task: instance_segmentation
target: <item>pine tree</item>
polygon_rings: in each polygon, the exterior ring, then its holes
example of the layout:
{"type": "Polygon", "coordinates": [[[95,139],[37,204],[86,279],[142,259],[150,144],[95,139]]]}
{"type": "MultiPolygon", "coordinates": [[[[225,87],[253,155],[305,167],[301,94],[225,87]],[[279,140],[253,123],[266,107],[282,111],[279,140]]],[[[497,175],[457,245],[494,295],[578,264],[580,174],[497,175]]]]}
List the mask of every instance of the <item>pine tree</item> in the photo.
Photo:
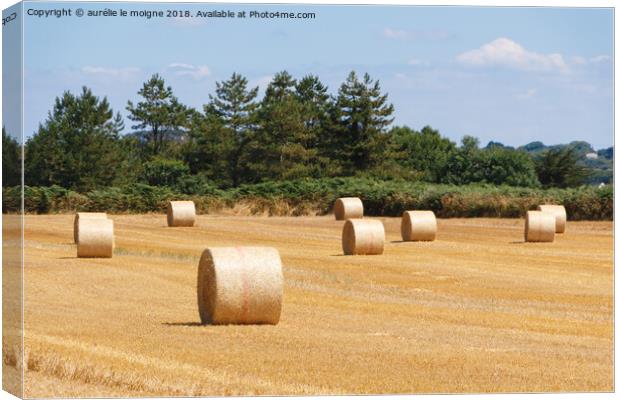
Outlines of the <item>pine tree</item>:
{"type": "Polygon", "coordinates": [[[307,75],[299,81],[296,87],[296,94],[303,107],[303,113],[304,125],[308,133],[308,148],[317,149],[317,162],[321,167],[320,176],[336,176],[340,174],[341,170],[336,162],[332,161],[330,157],[334,148],[333,143],[333,136],[332,122],[330,117],[335,106],[333,98],[328,93],[328,88],[321,82],[317,76],[307,75]]]}
{"type": "Polygon", "coordinates": [[[258,106],[255,100],[258,93],[258,87],[248,89],[248,80],[240,74],[234,73],[228,81],[216,82],[216,95],[209,95],[210,102],[203,107],[204,115],[193,119],[191,136],[193,149],[188,152],[188,161],[193,172],[202,172],[209,176],[215,178],[219,173],[218,184],[237,186],[243,179],[244,168],[240,163],[240,159],[256,127],[256,110],[258,106]]]}
{"type": "Polygon", "coordinates": [[[184,151],[185,160],[194,174],[201,174],[221,187],[228,187],[233,186],[233,177],[237,166],[230,161],[237,147],[237,140],[232,130],[224,126],[224,122],[210,106],[205,106],[205,115],[196,113],[192,118],[190,125],[190,139],[185,146],[184,151]]]}
{"type": "Polygon", "coordinates": [[[325,125],[329,118],[330,97],[327,92],[328,88],[321,82],[317,76],[311,75],[307,75],[298,82],[295,89],[297,97],[304,106],[305,116],[305,125],[310,129],[318,129],[325,125]]]}
{"type": "Polygon", "coordinates": [[[282,176],[284,165],[288,164],[285,158],[286,149],[291,146],[293,140],[303,128],[300,115],[301,111],[299,102],[294,98],[294,90],[296,82],[288,72],[284,71],[276,74],[266,89],[265,94],[257,111],[257,128],[251,139],[244,157],[244,163],[247,167],[247,174],[249,179],[254,182],[266,179],[276,179],[282,176]]]}
{"type": "Polygon", "coordinates": [[[387,102],[388,94],[382,94],[379,81],[372,80],[368,74],[364,75],[363,80],[359,80],[356,74],[353,70],[339,89],[334,117],[338,128],[336,143],[338,150],[337,156],[343,164],[349,173],[359,170],[367,170],[373,162],[377,161],[373,153],[380,153],[375,151],[387,137],[382,137],[386,129],[393,121],[392,115],[394,111],[393,105],[387,102]]]}
{"type": "Polygon", "coordinates": [[[252,181],[258,181],[264,179],[293,179],[305,177],[319,177],[323,174],[325,161],[320,158],[317,146],[322,117],[317,102],[326,98],[325,89],[316,78],[310,77],[298,83],[287,71],[277,73],[267,88],[258,112],[258,128],[249,146],[244,163],[248,166],[252,181]]]}
{"type": "Polygon", "coordinates": [[[231,129],[237,138],[240,144],[243,140],[243,136],[254,127],[255,113],[257,106],[255,99],[258,93],[258,87],[247,89],[248,82],[246,78],[239,74],[234,73],[228,81],[220,82],[216,82],[216,96],[209,95],[210,101],[210,109],[223,120],[225,127],[231,129]]]}
{"type": "Polygon", "coordinates": [[[40,125],[38,131],[26,144],[26,160],[25,181],[27,185],[43,185],[47,186],[55,184],[75,190],[84,191],[112,184],[119,172],[118,166],[122,158],[119,142],[119,132],[124,128],[120,114],[114,114],[106,98],[101,100],[92,93],[90,89],[84,87],[80,96],[65,92],[61,98],[56,98],[55,104],[44,124],[40,125]]]}
{"type": "Polygon", "coordinates": [[[132,126],[132,129],[147,130],[145,134],[148,152],[150,156],[160,155],[166,149],[170,135],[174,134],[187,125],[189,118],[190,112],[187,107],[179,103],[178,99],[174,96],[171,86],[166,87],[164,79],[155,73],[143,86],[138,93],[144,100],[139,102],[135,105],[129,100],[126,110],[130,112],[129,119],[138,123],[132,126]]]}

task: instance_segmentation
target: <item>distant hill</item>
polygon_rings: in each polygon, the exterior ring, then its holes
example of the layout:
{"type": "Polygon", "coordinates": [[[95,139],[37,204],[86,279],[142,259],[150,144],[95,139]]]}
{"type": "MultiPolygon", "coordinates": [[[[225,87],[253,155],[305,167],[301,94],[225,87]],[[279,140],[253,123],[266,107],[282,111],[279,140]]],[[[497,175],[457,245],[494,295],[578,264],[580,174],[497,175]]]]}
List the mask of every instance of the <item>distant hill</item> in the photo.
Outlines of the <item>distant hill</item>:
{"type": "MultiPolygon", "coordinates": [[[[534,141],[519,147],[516,149],[529,153],[535,158],[541,155],[546,151],[567,148],[567,147],[575,149],[580,158],[580,163],[590,169],[590,176],[587,183],[597,185],[601,183],[610,184],[613,180],[613,160],[614,150],[613,146],[608,148],[595,150],[593,146],[585,141],[575,141],[565,144],[546,145],[540,141],[534,141]]],[[[487,149],[497,148],[514,149],[513,147],[505,145],[499,142],[491,141],[484,147],[487,149]]]]}
{"type": "Polygon", "coordinates": [[[535,141],[527,144],[518,148],[520,150],[524,150],[527,152],[535,154],[544,152],[545,151],[553,149],[560,149],[568,147],[576,149],[577,153],[581,156],[584,156],[589,153],[597,153],[594,149],[588,142],[582,141],[574,141],[567,144],[546,145],[539,141],[535,141]]]}
{"type": "Polygon", "coordinates": [[[580,158],[580,163],[590,169],[590,176],[588,180],[589,184],[611,183],[613,179],[613,146],[605,149],[595,150],[592,145],[584,141],[574,141],[567,144],[560,144],[548,146],[539,141],[535,141],[519,147],[518,150],[522,150],[531,154],[535,157],[546,151],[554,149],[572,148],[575,149],[580,158]]]}
{"type": "Polygon", "coordinates": [[[511,146],[507,146],[502,143],[498,142],[491,141],[486,145],[485,149],[496,148],[513,149],[515,148],[511,146]]]}

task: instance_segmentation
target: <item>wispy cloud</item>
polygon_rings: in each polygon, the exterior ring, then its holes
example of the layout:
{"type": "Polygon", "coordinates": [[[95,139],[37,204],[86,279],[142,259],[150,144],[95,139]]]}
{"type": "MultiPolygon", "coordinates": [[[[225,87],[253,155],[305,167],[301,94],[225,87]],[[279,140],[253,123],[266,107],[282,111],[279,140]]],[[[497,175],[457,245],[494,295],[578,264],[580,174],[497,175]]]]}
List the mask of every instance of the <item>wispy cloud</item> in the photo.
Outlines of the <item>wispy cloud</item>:
{"type": "Polygon", "coordinates": [[[588,58],[587,58],[579,56],[575,56],[571,58],[571,62],[576,65],[582,66],[590,64],[599,64],[610,61],[611,59],[609,56],[605,55],[600,55],[588,58]]]}
{"type": "Polygon", "coordinates": [[[604,55],[601,55],[590,58],[589,61],[591,63],[599,63],[606,62],[611,60],[610,56],[604,55]]]}
{"type": "Polygon", "coordinates": [[[96,76],[100,76],[109,78],[124,79],[130,78],[141,72],[140,68],[134,67],[129,67],[115,68],[96,66],[84,66],[81,70],[83,73],[96,76]]]}
{"type": "Polygon", "coordinates": [[[385,28],[383,32],[383,36],[387,38],[394,39],[403,39],[408,37],[409,33],[405,30],[400,30],[389,28],[385,28]]]}
{"type": "Polygon", "coordinates": [[[551,71],[568,72],[569,68],[562,55],[557,53],[543,54],[530,51],[511,39],[501,37],[476,49],[459,54],[456,59],[459,63],[469,66],[498,66],[525,71],[551,71]]]}
{"type": "Polygon", "coordinates": [[[530,88],[525,91],[525,92],[517,94],[516,98],[524,100],[529,99],[535,97],[538,92],[538,89],[534,88],[530,88]]]}
{"type": "Polygon", "coordinates": [[[586,58],[579,56],[574,56],[570,59],[573,64],[578,65],[584,65],[588,64],[588,60],[586,58]]]}
{"type": "Polygon", "coordinates": [[[193,69],[194,67],[194,66],[190,64],[180,63],[173,63],[168,65],[168,68],[174,68],[189,69],[193,69]]]}
{"type": "Polygon", "coordinates": [[[429,65],[429,63],[428,61],[415,58],[412,58],[407,61],[408,65],[415,66],[425,66],[429,65]]]}
{"type": "Polygon", "coordinates": [[[210,69],[206,66],[196,66],[191,64],[183,63],[172,63],[167,66],[167,70],[178,76],[189,76],[197,80],[201,79],[210,75],[211,73],[210,69]]]}
{"type": "Polygon", "coordinates": [[[382,33],[383,37],[388,39],[411,40],[442,40],[450,38],[452,36],[449,32],[442,30],[419,30],[397,29],[389,27],[385,27],[382,33]]]}

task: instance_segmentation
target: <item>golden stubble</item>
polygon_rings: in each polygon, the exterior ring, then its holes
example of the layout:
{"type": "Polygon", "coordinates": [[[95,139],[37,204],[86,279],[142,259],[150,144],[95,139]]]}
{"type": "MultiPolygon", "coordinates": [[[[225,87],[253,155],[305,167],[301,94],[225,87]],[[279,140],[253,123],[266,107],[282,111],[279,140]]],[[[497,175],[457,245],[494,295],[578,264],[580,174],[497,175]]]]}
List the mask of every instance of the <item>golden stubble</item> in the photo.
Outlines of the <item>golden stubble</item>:
{"type": "MultiPolygon", "coordinates": [[[[320,394],[573,391],[612,391],[613,387],[613,239],[611,222],[570,222],[566,234],[557,235],[554,243],[523,243],[523,220],[477,219],[439,219],[436,242],[401,242],[399,218],[382,218],[387,237],[383,255],[343,256],[341,246],[342,223],[330,217],[282,217],[198,216],[195,227],[168,229],[165,215],[111,215],[115,225],[116,247],[113,259],[77,259],[72,238],[73,215],[26,216],[25,241],[25,337],[26,397],[68,396],[320,394]],[[277,248],[283,260],[284,294],[280,323],[274,326],[201,326],[196,299],[196,279],[199,256],[207,246],[268,246],[277,248]]],[[[5,365],[15,358],[5,353],[5,365]]]]}

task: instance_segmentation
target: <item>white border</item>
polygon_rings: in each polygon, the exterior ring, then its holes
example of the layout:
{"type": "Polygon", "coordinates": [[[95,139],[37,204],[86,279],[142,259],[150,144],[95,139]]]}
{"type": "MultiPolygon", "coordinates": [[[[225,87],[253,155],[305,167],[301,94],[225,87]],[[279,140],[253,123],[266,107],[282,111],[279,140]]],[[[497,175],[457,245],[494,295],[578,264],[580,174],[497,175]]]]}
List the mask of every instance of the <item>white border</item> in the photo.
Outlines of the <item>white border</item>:
{"type": "MultiPolygon", "coordinates": [[[[344,5],[417,5],[440,6],[478,6],[489,7],[493,6],[534,7],[585,7],[589,8],[598,7],[614,8],[614,27],[615,29],[615,2],[610,0],[593,0],[589,1],[577,0],[477,0],[472,1],[462,0],[445,0],[441,1],[433,0],[392,0],[385,2],[369,0],[341,0],[337,1],[323,0],[302,1],[298,0],[279,1],[269,0],[245,0],[236,2],[224,1],[204,0],[199,3],[229,3],[235,4],[246,3],[279,4],[277,3],[327,5],[331,4],[344,5]]],[[[378,396],[366,396],[362,398],[371,400],[387,398],[398,399],[426,400],[455,399],[459,400],[484,399],[529,399],[533,398],[554,399],[605,399],[616,398],[616,393],[565,393],[561,394],[503,394],[481,395],[400,395],[378,396]]],[[[619,67],[615,62],[615,55],[619,41],[618,31],[614,29],[614,99],[618,97],[618,87],[615,81],[619,67]]],[[[618,286],[614,273],[614,345],[617,338],[616,312],[619,300],[615,296],[618,286]]],[[[360,396],[316,396],[317,399],[353,399],[360,396]]],[[[0,0],[2,10],[18,2],[10,0],[0,0]]],[[[618,112],[618,104],[614,101],[614,147],[616,138],[615,123],[618,112]]],[[[614,221],[616,220],[618,211],[618,201],[614,192],[614,221]]],[[[0,394],[0,400],[16,398],[3,390],[0,394]]],[[[619,373],[618,368],[614,368],[614,385],[618,382],[619,373]]],[[[618,240],[616,228],[614,223],[614,250],[618,240]]],[[[185,3],[198,3],[190,1],[169,0],[164,2],[185,3]]],[[[614,162],[614,176],[618,176],[618,165],[614,162]]],[[[620,257],[615,251],[614,256],[614,263],[617,264],[620,257]]],[[[618,355],[614,350],[614,367],[618,361],[618,355]]],[[[154,2],[147,0],[135,0],[132,2],[154,2]]],[[[77,0],[65,0],[61,2],[82,2],[77,0]]],[[[248,397],[235,397],[229,399],[247,399],[248,397]]],[[[260,399],[280,399],[273,397],[264,397],[260,399]]],[[[112,2],[128,2],[120,0],[108,0],[112,2]]],[[[0,66],[2,61],[2,56],[0,52],[0,66]]],[[[3,85],[0,81],[0,93],[3,85]]],[[[0,108],[2,103],[1,94],[0,96],[0,108]]],[[[0,44],[2,35],[0,30],[0,44]]],[[[583,371],[585,375],[589,371],[583,371]]]]}

